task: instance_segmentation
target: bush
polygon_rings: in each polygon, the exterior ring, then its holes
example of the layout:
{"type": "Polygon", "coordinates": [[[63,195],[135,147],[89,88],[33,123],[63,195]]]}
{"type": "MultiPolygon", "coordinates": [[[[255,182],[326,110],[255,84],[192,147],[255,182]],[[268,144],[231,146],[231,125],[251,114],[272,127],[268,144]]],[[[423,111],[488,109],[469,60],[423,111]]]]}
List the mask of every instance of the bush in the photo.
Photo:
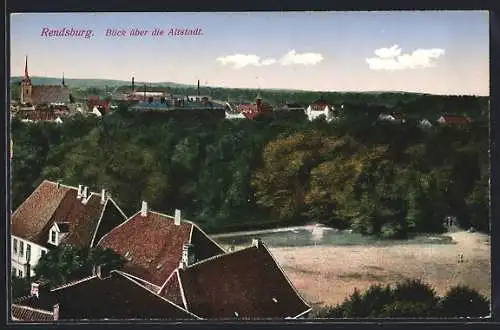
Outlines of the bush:
{"type": "Polygon", "coordinates": [[[368,317],[378,317],[383,314],[384,309],[386,305],[390,304],[393,300],[393,294],[390,286],[384,287],[380,285],[372,285],[363,295],[363,303],[365,307],[368,312],[368,317]]]}
{"type": "Polygon", "coordinates": [[[450,289],[440,302],[440,315],[444,317],[482,317],[490,315],[490,304],[488,299],[475,290],[465,286],[455,286],[450,289]]]}

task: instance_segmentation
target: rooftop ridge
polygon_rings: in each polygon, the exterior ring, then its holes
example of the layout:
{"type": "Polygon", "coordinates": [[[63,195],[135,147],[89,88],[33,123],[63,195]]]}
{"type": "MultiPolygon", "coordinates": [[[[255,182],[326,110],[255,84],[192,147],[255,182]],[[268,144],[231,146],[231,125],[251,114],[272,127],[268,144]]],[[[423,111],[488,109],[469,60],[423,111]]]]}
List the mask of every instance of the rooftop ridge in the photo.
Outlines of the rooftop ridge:
{"type": "Polygon", "coordinates": [[[127,280],[144,289],[155,296],[165,301],[176,308],[181,310],[192,316],[193,316],[197,319],[201,319],[200,317],[191,312],[186,309],[181,307],[167,299],[152,291],[142,285],[138,282],[123,274],[122,275],[122,271],[114,270],[110,273],[115,273],[119,275],[127,280]]]}
{"type": "MultiPolygon", "coordinates": [[[[67,184],[59,183],[61,187],[63,187],[74,190],[78,190],[78,187],[72,186],[67,184]]],[[[97,192],[91,191],[89,196],[94,195],[101,197],[102,194],[97,192]]],[[[51,183],[52,184],[57,185],[57,182],[53,182],[55,181],[45,179],[43,182],[51,183]]],[[[109,197],[110,199],[112,198],[110,197],[109,197]]]]}
{"type": "Polygon", "coordinates": [[[82,283],[97,277],[96,275],[92,275],[81,279],[70,282],[67,283],[57,287],[53,288],[50,290],[51,292],[55,291],[72,286],[82,283]]]}
{"type": "MultiPolygon", "coordinates": [[[[192,232],[193,228],[195,228],[201,232],[203,234],[218,247],[225,253],[227,253],[225,249],[218,243],[214,240],[197,225],[196,223],[189,220],[182,219],[182,216],[181,218],[181,223],[186,223],[192,225],[192,227],[189,239],[189,243],[191,243],[192,232]]],[[[156,211],[149,211],[152,213],[169,218],[175,220],[175,217],[156,211]]]]}
{"type": "Polygon", "coordinates": [[[208,262],[227,256],[236,254],[246,250],[256,248],[255,246],[250,246],[243,249],[238,250],[229,252],[222,253],[203,260],[196,262],[184,268],[187,269],[193,268],[200,265],[201,264],[208,262]]]}

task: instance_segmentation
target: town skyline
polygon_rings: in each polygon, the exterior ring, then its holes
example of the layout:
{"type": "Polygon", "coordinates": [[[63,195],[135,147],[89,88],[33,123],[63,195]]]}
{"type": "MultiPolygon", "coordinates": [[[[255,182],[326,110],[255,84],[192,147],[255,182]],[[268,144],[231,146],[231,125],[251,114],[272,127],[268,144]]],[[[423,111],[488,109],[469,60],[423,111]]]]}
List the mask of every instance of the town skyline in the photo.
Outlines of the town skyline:
{"type": "Polygon", "coordinates": [[[489,95],[489,41],[487,12],[437,12],[324,12],[280,13],[122,13],[15,14],[11,16],[11,76],[24,76],[25,55],[28,55],[29,76],[59,78],[64,73],[65,79],[99,79],[129,81],[133,75],[137,82],[155,83],[166,82],[194,85],[198,79],[203,86],[227,88],[277,89],[313,91],[366,92],[411,92],[446,95],[489,95]],[[147,32],[159,27],[167,34],[170,28],[184,27],[203,30],[203,35],[190,36],[136,37],[105,37],[106,30],[112,28],[128,30],[139,27],[147,32]],[[41,31],[49,28],[55,30],[66,28],[92,30],[93,37],[54,37],[40,36],[41,31]],[[465,29],[461,24],[465,20],[469,23],[465,29]]]}

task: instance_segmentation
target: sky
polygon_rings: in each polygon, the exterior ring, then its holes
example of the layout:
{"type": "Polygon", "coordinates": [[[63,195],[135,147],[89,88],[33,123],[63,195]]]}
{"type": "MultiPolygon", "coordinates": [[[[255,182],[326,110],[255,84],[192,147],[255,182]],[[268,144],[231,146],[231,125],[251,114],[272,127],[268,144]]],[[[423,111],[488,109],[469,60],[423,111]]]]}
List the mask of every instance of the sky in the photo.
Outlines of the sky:
{"type": "Polygon", "coordinates": [[[12,14],[10,41],[11,63],[11,76],[24,75],[25,56],[28,55],[29,76],[61,77],[64,71],[65,78],[84,78],[130,80],[133,75],[137,82],[172,82],[194,84],[200,79],[202,85],[236,88],[272,88],[320,91],[402,91],[457,95],[489,95],[489,20],[487,11],[394,11],[390,12],[265,12],[239,13],[46,13],[12,14]],[[58,36],[48,31],[64,29],[89,31],[81,36],[58,36]],[[172,28],[198,30],[200,35],[168,35],[172,28]],[[108,29],[125,30],[126,36],[105,36],[108,29]],[[147,36],[129,36],[131,28],[149,31],[147,36]],[[164,31],[164,36],[151,36],[152,30],[157,28],[164,31]]]}

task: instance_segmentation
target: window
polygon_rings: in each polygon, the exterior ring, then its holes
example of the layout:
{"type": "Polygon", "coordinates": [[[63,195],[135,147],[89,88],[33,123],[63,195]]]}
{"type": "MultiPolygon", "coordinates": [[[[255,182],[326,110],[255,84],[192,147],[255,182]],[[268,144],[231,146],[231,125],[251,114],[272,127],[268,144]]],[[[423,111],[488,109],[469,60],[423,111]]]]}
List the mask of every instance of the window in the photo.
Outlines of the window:
{"type": "Polygon", "coordinates": [[[19,243],[19,254],[22,256],[24,256],[24,243],[25,242],[21,241],[19,243]]]}
{"type": "Polygon", "coordinates": [[[23,271],[22,270],[18,270],[18,277],[21,277],[22,279],[23,275],[23,271]]]}
{"type": "Polygon", "coordinates": [[[30,244],[26,244],[26,259],[29,260],[31,259],[31,246],[30,244]]]}
{"type": "Polygon", "coordinates": [[[56,239],[56,232],[55,230],[51,230],[50,233],[49,242],[53,244],[57,244],[56,239]]]}
{"type": "Polygon", "coordinates": [[[14,254],[17,254],[18,252],[18,241],[15,237],[13,240],[13,250],[14,254]]]}

